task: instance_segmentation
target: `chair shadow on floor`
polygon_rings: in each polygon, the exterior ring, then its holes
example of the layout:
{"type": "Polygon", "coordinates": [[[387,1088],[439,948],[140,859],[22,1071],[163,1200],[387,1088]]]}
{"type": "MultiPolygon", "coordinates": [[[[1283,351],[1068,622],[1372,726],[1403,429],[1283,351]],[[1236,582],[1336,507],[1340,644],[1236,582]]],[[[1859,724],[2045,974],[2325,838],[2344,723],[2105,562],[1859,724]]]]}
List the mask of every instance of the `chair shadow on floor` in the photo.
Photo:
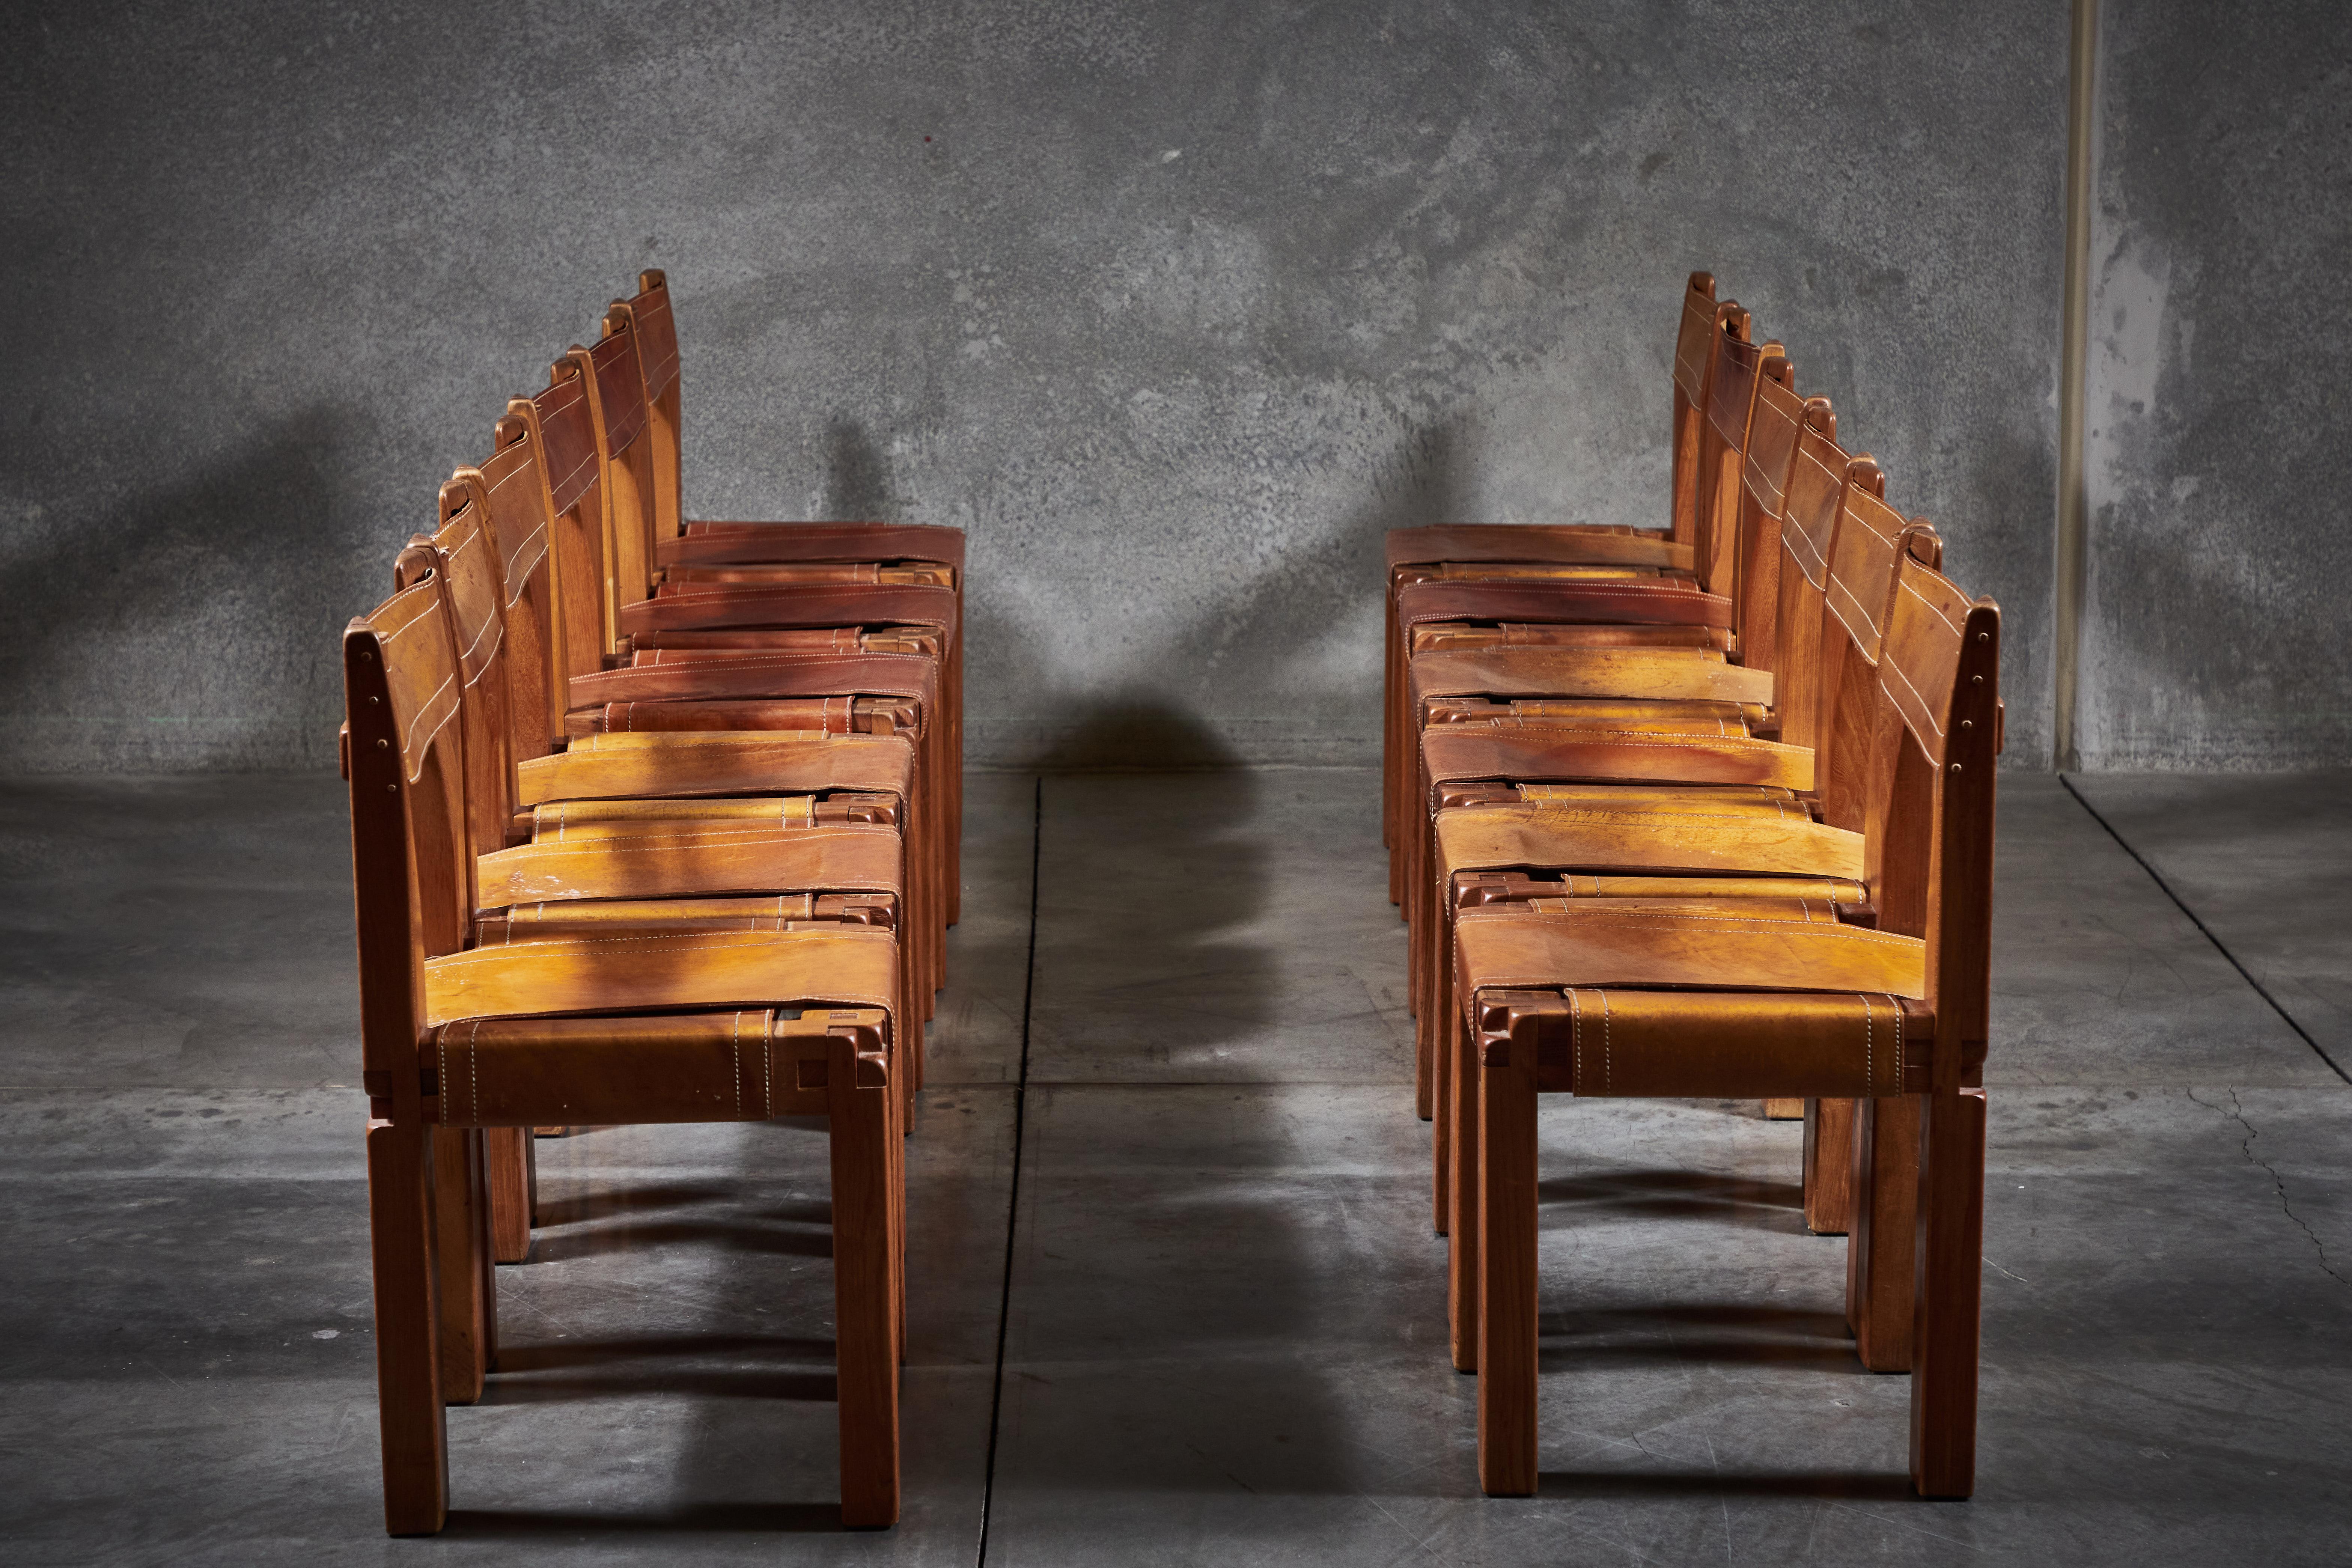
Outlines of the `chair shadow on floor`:
{"type": "Polygon", "coordinates": [[[1549,1471],[1538,1474],[1537,1497],[1545,1500],[1603,1500],[1740,1498],[1783,1500],[1811,1498],[1860,1501],[1916,1502],[1907,1476],[1899,1470],[1829,1472],[1794,1468],[1770,1471],[1707,1470],[1549,1471]]]}
{"type": "Polygon", "coordinates": [[[1027,1130],[994,1508],[1015,1533],[1048,1508],[1070,1529],[1118,1517],[1136,1495],[1192,1493],[1209,1506],[1250,1508],[1267,1497],[1351,1494],[1360,1452],[1338,1393],[1353,1379],[1322,1346],[1352,1306],[1351,1229],[1338,1218],[1363,1198],[1346,1179],[1299,1171],[1318,1135],[1291,1096],[1309,1091],[1265,1079],[1263,1053],[1299,999],[1257,929],[1274,900],[1268,775],[1248,771],[1217,729],[1176,703],[1139,694],[1076,707],[1051,748],[1045,786],[1027,1130]]]}
{"type": "Polygon", "coordinates": [[[1538,1318],[1539,1363],[1545,1373],[1568,1373],[1601,1366],[1759,1366],[1869,1376],[1856,1357],[1842,1314],[1831,1311],[1734,1304],[1685,1304],[1544,1311],[1538,1318]]]}
{"type": "MultiPolygon", "coordinates": [[[[542,1221],[529,1264],[500,1269],[502,1343],[479,1410],[507,1410],[493,1447],[541,1429],[553,1438],[530,1457],[550,1468],[545,1506],[453,1509],[446,1534],[487,1538],[698,1535],[841,1530],[835,1479],[834,1305],[824,1135],[807,1119],[770,1123],[597,1129],[561,1140],[540,1140],[542,1221]],[[597,1481],[592,1507],[568,1507],[584,1463],[591,1474],[604,1462],[592,1434],[611,1423],[674,1423],[685,1417],[677,1450],[630,1468],[620,1489],[597,1481]]],[[[475,1498],[464,1463],[452,1476],[458,1502],[475,1498]]],[[[453,1409],[453,1428],[472,1418],[453,1409]]]]}
{"type": "Polygon", "coordinates": [[[1558,1210],[1566,1208],[1603,1211],[1612,1215],[1643,1218],[1743,1216],[1751,1219],[1802,1213],[1801,1183],[1733,1176],[1674,1168],[1630,1169],[1617,1168],[1545,1176],[1538,1183],[1538,1200],[1549,1226],[1569,1222],[1558,1210]]]}
{"type": "Polygon", "coordinates": [[[596,1510],[454,1509],[449,1511],[441,1539],[511,1540],[598,1536],[705,1536],[716,1534],[802,1533],[844,1531],[838,1504],[802,1503],[702,1503],[640,1512],[610,1512],[596,1510]]]}

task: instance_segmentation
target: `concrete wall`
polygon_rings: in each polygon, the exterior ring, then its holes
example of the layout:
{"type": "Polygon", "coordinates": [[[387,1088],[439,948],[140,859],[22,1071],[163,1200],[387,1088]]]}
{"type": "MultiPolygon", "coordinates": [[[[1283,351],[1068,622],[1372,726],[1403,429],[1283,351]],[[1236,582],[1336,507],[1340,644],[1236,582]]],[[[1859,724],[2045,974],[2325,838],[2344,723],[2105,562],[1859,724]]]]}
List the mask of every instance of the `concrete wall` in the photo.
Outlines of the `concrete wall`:
{"type": "Polygon", "coordinates": [[[2105,9],[2087,411],[2088,583],[2081,695],[2083,762],[2086,767],[2275,767],[2352,763],[2352,623],[2345,469],[2352,447],[2352,8],[2329,0],[2219,8],[2189,0],[2109,0],[2105,9]]]}
{"type": "Polygon", "coordinates": [[[1684,272],[1709,267],[1892,472],[1896,503],[1943,526],[1957,574],[2008,608],[2011,759],[2045,763],[2066,57],[2065,8],[2048,0],[1810,5],[1097,4],[647,5],[619,6],[53,5],[10,28],[1,209],[16,393],[0,410],[0,766],[50,768],[229,767],[326,762],[338,710],[335,631],[383,590],[394,545],[429,519],[436,481],[483,451],[491,417],[646,264],[671,270],[684,342],[689,510],[699,516],[887,515],[971,531],[972,747],[997,761],[1363,760],[1376,739],[1378,538],[1388,526],[1431,520],[1663,521],[1670,342],[1684,272]]]}

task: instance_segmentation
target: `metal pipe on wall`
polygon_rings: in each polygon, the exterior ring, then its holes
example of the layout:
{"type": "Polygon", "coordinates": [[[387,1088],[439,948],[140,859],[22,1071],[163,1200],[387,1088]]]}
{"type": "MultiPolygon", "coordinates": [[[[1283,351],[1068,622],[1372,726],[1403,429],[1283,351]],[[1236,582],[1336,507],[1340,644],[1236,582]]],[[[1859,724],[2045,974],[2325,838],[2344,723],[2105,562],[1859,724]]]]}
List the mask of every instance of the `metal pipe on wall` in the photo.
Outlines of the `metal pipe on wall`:
{"type": "Polygon", "coordinates": [[[2059,487],[2055,535],[2053,737],[2055,767],[2063,771],[2079,766],[2077,705],[2086,566],[2087,500],[2084,473],[2093,160],[2095,132],[2097,0],[2073,0],[2066,189],[2066,238],[2060,400],[2059,487]]]}

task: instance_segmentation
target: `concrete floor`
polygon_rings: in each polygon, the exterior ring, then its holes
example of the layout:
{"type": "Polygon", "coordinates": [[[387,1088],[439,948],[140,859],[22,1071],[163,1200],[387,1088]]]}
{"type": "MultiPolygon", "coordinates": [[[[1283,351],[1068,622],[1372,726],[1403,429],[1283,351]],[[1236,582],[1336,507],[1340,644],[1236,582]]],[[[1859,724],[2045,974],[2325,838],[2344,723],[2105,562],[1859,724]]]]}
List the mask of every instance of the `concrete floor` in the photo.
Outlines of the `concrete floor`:
{"type": "Polygon", "coordinates": [[[1426,1226],[1426,1129],[1411,1116],[1400,927],[1384,901],[1370,773],[974,779],[966,905],[910,1163],[913,1264],[905,1522],[883,1536],[835,1529],[822,1135],[799,1125],[611,1131],[538,1146],[554,1216],[529,1265],[501,1270],[502,1370],[485,1405],[452,1413],[454,1519],[436,1541],[388,1542],[379,1531],[343,811],[333,779],[35,780],[0,787],[5,1065],[0,1065],[0,1558],[11,1563],[828,1562],[954,1563],[2344,1563],[2352,1546],[2352,1089],[2320,1054],[2352,1058],[2352,777],[2004,779],[1979,1493],[1970,1504],[1916,1504],[1902,1481],[1906,1382],[1858,1372],[1840,1331],[1841,1244],[1804,1235],[1797,1212],[1797,1131],[1735,1103],[1546,1102],[1544,1495],[1515,1503],[1478,1499],[1471,1468],[1474,1384],[1444,1365],[1440,1248],[1426,1226]]]}

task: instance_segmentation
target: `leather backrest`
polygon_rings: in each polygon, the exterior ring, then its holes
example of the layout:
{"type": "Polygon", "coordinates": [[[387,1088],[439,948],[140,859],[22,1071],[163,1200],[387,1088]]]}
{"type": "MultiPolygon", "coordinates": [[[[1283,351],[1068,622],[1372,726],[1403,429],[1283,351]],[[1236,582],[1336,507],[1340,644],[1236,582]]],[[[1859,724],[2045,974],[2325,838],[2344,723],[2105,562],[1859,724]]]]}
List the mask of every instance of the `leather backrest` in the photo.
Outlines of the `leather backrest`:
{"type": "Polygon", "coordinates": [[[1703,406],[1710,356],[1719,322],[1713,277],[1704,272],[1693,272],[1688,280],[1678,326],[1674,369],[1674,385],[1695,406],[1703,406]]]}
{"type": "Polygon", "coordinates": [[[1795,387],[1793,368],[1784,355],[1769,355],[1761,367],[1742,454],[1737,496],[1738,552],[1736,593],[1741,661],[1759,668],[1778,670],[1779,540],[1787,489],[1798,438],[1810,404],[1795,387]]]}
{"type": "Polygon", "coordinates": [[[499,447],[479,468],[459,468],[442,488],[442,516],[448,521],[467,506],[479,508],[495,544],[505,603],[506,634],[504,643],[510,749],[518,760],[546,753],[561,726],[560,696],[549,681],[556,603],[544,481],[526,425],[513,417],[500,421],[499,447]]]}
{"type": "Polygon", "coordinates": [[[543,619],[543,651],[548,668],[550,742],[562,735],[563,683],[571,675],[601,668],[604,656],[616,646],[605,589],[604,500],[593,424],[581,374],[567,362],[557,362],[550,388],[534,397],[512,399],[494,432],[495,463],[510,466],[511,482],[527,492],[536,484],[541,513],[551,520],[547,559],[547,612],[543,619]],[[584,485],[576,468],[559,487],[558,472],[569,467],[575,440],[588,443],[584,485]]]}
{"type": "Polygon", "coordinates": [[[1847,481],[1849,457],[1835,440],[1835,418],[1825,399],[1811,399],[1799,430],[1781,513],[1775,635],[1781,738],[1791,744],[1815,745],[1824,702],[1822,622],[1830,558],[1847,481]]]}
{"type": "Polygon", "coordinates": [[[1670,531],[1675,541],[1687,547],[1696,541],[1698,451],[1714,343],[1728,313],[1738,307],[1715,300],[1715,279],[1705,272],[1693,272],[1688,280],[1677,337],[1672,387],[1672,458],[1670,531]]]}
{"type": "MultiPolygon", "coordinates": [[[[1989,975],[1994,752],[1998,713],[1999,608],[1990,600],[1971,600],[1945,576],[1913,555],[1914,530],[1895,562],[1878,672],[1878,712],[1869,768],[1865,864],[1882,929],[1927,938],[1938,1010],[1939,1051],[1966,1052],[1971,1071],[1982,1060],[1989,975]]],[[[1949,1054],[1939,1056],[1939,1071],[1957,1075],[1961,1068],[1949,1054]]]]}
{"type": "Polygon", "coordinates": [[[558,515],[580,505],[599,480],[599,448],[586,381],[560,361],[549,386],[530,399],[536,416],[536,434],[541,445],[551,512],[558,515]]]}
{"type": "Polygon", "coordinates": [[[1839,826],[1864,830],[1873,782],[1865,768],[1871,763],[1878,711],[1877,674],[1885,616],[1907,523],[1881,499],[1885,478],[1874,462],[1859,458],[1850,464],[1832,542],[1822,628],[1822,689],[1814,743],[1822,778],[1821,792],[1824,819],[1839,826]]]}
{"type": "Polygon", "coordinates": [[[1727,309],[1714,348],[1704,419],[1699,432],[1695,510],[1696,569],[1702,587],[1727,596],[1736,593],[1738,476],[1761,365],[1768,353],[1779,353],[1780,345],[1750,342],[1748,313],[1734,305],[1727,309]]]}
{"type": "Polygon", "coordinates": [[[626,303],[633,328],[637,334],[646,400],[655,403],[679,386],[678,344],[665,276],[657,271],[649,271],[640,275],[641,291],[626,303]]]}
{"type": "Polygon", "coordinates": [[[440,585],[427,572],[424,581],[395,594],[364,619],[379,647],[404,777],[412,785],[425,779],[436,748],[447,741],[454,747],[453,731],[460,717],[462,684],[450,630],[444,613],[440,585]]]}
{"type": "Polygon", "coordinates": [[[355,895],[361,979],[363,1065],[369,1072],[391,1072],[396,1100],[415,1093],[415,1051],[425,1017],[424,963],[427,957],[458,951],[467,940],[473,868],[464,818],[464,760],[459,711],[460,678],[437,579],[429,577],[348,625],[343,640],[355,895]]]}
{"type": "Polygon", "coordinates": [[[398,586],[437,583],[457,648],[461,685],[469,832],[475,856],[502,850],[516,794],[502,598],[493,541],[486,525],[486,509],[471,502],[460,507],[434,536],[415,539],[394,564],[398,586]]]}
{"type": "Polygon", "coordinates": [[[610,614],[644,598],[650,591],[655,558],[656,479],[650,442],[643,439],[646,422],[645,391],[635,338],[624,314],[607,310],[602,336],[593,349],[572,348],[566,358],[579,369],[586,386],[599,443],[605,519],[605,567],[610,614]]]}
{"type": "Polygon", "coordinates": [[[588,352],[595,384],[608,462],[616,460],[632,448],[645,430],[646,395],[637,352],[637,341],[623,317],[608,316],[605,335],[588,352]]]}
{"type": "Polygon", "coordinates": [[[614,302],[611,313],[624,321],[636,342],[646,416],[646,437],[653,483],[654,535],[657,542],[675,541],[683,532],[681,443],[681,405],[677,341],[665,275],[656,268],[640,273],[640,292],[631,300],[614,302]]]}
{"type": "Polygon", "coordinates": [[[1906,552],[1897,564],[1895,588],[1880,666],[1881,682],[1889,701],[1927,758],[1940,767],[1946,760],[1958,667],[1972,601],[1951,581],[1906,552]]]}

